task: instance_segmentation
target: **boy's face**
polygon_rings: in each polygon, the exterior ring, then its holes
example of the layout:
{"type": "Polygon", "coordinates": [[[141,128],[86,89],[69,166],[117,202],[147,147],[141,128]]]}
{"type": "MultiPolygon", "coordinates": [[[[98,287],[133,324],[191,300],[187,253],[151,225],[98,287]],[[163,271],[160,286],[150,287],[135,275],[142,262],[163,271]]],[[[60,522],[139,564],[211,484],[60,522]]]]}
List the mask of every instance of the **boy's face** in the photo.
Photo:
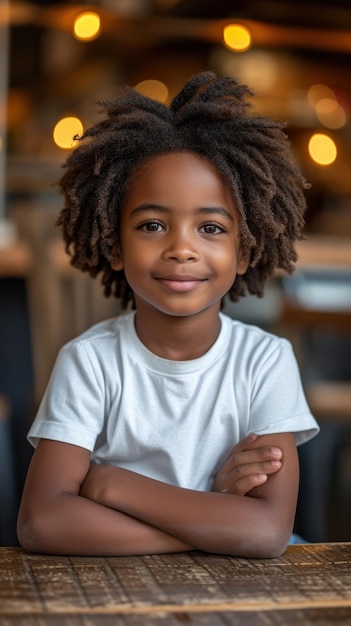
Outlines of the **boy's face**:
{"type": "Polygon", "coordinates": [[[240,247],[238,214],[232,199],[229,187],[211,163],[193,152],[166,153],[152,158],[138,168],[132,177],[123,208],[121,220],[120,243],[114,250],[115,259],[111,266],[116,270],[124,269],[126,278],[133,291],[137,310],[146,307],[170,316],[193,316],[206,311],[219,311],[221,300],[231,287],[237,274],[244,274],[249,263],[240,247]]]}

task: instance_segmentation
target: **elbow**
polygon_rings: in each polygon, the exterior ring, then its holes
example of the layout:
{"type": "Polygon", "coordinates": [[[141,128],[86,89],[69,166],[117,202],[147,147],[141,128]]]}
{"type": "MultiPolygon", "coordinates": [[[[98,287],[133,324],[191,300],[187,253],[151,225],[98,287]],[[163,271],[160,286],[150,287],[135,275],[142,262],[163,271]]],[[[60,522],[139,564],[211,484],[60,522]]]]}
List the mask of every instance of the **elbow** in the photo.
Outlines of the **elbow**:
{"type": "Polygon", "coordinates": [[[22,548],[29,552],[39,552],[37,539],[36,535],[35,530],[29,520],[25,522],[19,521],[17,523],[17,537],[20,544],[22,548]]]}
{"type": "Polygon", "coordinates": [[[259,528],[254,529],[250,537],[247,537],[243,550],[244,554],[240,555],[248,558],[267,559],[277,558],[281,556],[287,548],[291,534],[291,529],[282,526],[278,526],[275,524],[268,525],[270,526],[263,525],[259,528]]]}
{"type": "MultiPolygon", "coordinates": [[[[232,534],[228,533],[224,536],[217,535],[216,540],[212,546],[207,545],[205,551],[224,554],[235,557],[258,559],[268,559],[277,558],[281,556],[287,548],[291,534],[291,529],[282,525],[261,523],[241,532],[232,534]]],[[[199,549],[205,549],[202,545],[199,549]]]]}
{"type": "Polygon", "coordinates": [[[32,517],[30,516],[25,516],[20,513],[17,522],[17,537],[20,544],[26,551],[36,553],[47,553],[51,551],[49,545],[47,534],[44,527],[43,521],[37,516],[32,517]]]}
{"type": "Polygon", "coordinates": [[[269,533],[269,534],[261,538],[260,542],[254,542],[252,546],[250,546],[249,551],[248,558],[267,559],[271,559],[280,557],[286,549],[289,543],[290,535],[288,536],[284,533],[274,534],[269,533]]]}
{"type": "Polygon", "coordinates": [[[40,543],[36,530],[32,523],[29,520],[24,522],[20,521],[17,522],[17,537],[20,544],[22,548],[29,552],[41,552],[40,543]]]}

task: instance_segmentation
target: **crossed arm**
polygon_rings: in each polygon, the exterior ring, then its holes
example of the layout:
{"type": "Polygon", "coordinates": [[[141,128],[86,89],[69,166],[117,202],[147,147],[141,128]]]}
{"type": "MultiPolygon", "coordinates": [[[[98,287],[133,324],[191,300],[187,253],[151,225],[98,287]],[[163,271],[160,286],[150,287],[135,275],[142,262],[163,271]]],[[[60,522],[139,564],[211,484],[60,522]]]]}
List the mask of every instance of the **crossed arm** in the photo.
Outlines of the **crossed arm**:
{"type": "Polygon", "coordinates": [[[287,433],[247,439],[236,447],[214,481],[213,492],[201,492],[174,486],[116,467],[91,464],[88,450],[68,444],[41,439],[34,454],[28,473],[18,517],[18,535],[21,545],[30,551],[63,554],[116,555],[145,554],[182,551],[194,549],[246,557],[272,557],[281,554],[288,542],[294,521],[298,487],[298,461],[293,435],[287,433]]]}

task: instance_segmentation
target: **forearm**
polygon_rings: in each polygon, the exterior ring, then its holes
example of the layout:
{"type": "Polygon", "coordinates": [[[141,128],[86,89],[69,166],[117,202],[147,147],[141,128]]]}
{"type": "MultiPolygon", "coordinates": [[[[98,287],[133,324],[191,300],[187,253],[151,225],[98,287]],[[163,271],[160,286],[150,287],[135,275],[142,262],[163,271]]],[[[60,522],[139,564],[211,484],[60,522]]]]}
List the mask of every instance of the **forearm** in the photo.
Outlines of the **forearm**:
{"type": "Polygon", "coordinates": [[[19,540],[23,547],[29,551],[56,554],[100,555],[102,556],[144,554],[185,551],[191,549],[186,543],[140,520],[87,499],[71,494],[52,495],[49,502],[42,502],[40,506],[21,505],[18,521],[18,534],[19,540]]]}
{"type": "Polygon", "coordinates": [[[94,481],[95,485],[93,498],[106,505],[145,522],[176,537],[197,549],[213,552],[246,556],[266,556],[270,553],[280,553],[291,532],[294,516],[294,505],[292,505],[290,514],[278,520],[272,508],[264,498],[252,498],[226,494],[199,492],[169,485],[123,469],[98,466],[99,480],[94,481]]]}

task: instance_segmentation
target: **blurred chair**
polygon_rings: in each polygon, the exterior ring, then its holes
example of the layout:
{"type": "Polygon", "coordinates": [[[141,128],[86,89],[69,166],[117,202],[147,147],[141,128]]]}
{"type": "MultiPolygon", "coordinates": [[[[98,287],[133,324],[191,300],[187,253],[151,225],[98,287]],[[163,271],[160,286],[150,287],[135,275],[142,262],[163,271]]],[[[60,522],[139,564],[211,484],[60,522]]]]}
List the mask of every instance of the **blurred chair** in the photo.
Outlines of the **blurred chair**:
{"type": "Polygon", "coordinates": [[[58,352],[62,345],[84,331],[93,324],[118,314],[120,310],[118,301],[114,298],[105,298],[99,277],[95,280],[71,266],[59,233],[55,227],[55,222],[58,211],[57,207],[31,206],[16,206],[11,212],[20,234],[30,247],[32,259],[31,267],[27,277],[27,287],[31,333],[35,389],[34,394],[36,405],[41,400],[58,352]]]}

